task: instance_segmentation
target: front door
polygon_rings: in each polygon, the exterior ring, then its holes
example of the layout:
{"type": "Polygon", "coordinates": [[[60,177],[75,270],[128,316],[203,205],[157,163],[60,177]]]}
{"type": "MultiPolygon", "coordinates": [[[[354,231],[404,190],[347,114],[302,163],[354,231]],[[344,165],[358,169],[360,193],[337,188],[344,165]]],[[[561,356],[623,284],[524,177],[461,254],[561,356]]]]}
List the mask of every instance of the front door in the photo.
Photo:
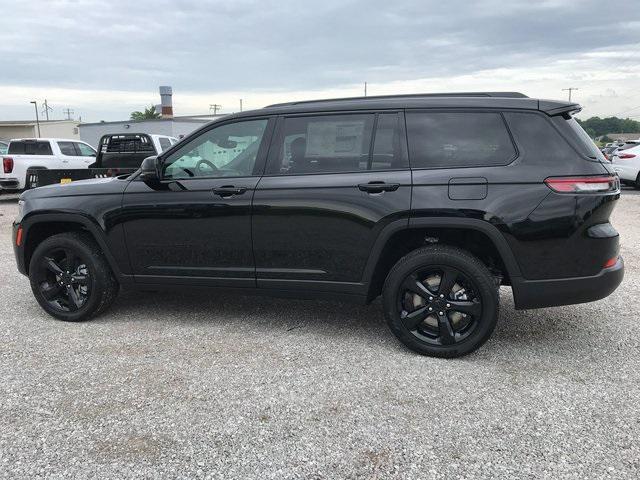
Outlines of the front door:
{"type": "Polygon", "coordinates": [[[408,222],[411,192],[411,173],[408,166],[403,117],[400,112],[375,113],[350,113],[285,117],[280,120],[270,151],[266,173],[259,183],[254,197],[253,234],[258,287],[292,290],[307,289],[355,294],[364,294],[363,272],[376,238],[385,226],[397,220],[408,222]]]}
{"type": "Polygon", "coordinates": [[[123,199],[123,221],[132,270],[138,283],[179,283],[249,287],[255,286],[255,267],[253,258],[251,236],[251,202],[259,177],[258,172],[262,170],[271,130],[269,120],[264,117],[215,125],[201,133],[179,148],[169,151],[162,156],[162,182],[152,186],[140,180],[133,180],[126,189],[123,199]]]}

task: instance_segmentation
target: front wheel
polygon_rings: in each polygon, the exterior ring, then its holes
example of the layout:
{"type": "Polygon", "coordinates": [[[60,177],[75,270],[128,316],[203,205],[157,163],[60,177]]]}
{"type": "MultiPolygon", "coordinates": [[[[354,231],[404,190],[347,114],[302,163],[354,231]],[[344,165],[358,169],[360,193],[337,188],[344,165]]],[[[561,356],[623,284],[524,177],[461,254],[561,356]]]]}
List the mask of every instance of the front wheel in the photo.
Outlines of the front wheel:
{"type": "Polygon", "coordinates": [[[118,285],[106,259],[95,241],[86,232],[67,232],[47,238],[35,249],[29,264],[29,275],[32,291],[40,306],[53,317],[66,321],[84,321],[98,314],[108,307],[116,296],[118,291],[118,285]]]}
{"type": "Polygon", "coordinates": [[[383,291],[383,303],[387,322],[391,330],[402,343],[418,353],[438,357],[458,357],[472,352],[488,340],[496,325],[499,305],[497,286],[489,270],[478,258],[459,248],[436,245],[415,250],[398,261],[387,276],[383,291]]]}

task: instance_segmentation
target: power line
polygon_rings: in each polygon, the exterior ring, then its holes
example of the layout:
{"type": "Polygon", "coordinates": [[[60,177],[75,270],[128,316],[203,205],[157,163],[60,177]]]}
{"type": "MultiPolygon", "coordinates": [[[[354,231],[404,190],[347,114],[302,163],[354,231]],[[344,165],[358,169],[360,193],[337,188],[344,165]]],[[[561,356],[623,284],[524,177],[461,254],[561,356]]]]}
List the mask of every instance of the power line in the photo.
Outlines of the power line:
{"type": "Polygon", "coordinates": [[[213,110],[213,115],[216,115],[218,110],[222,108],[222,105],[213,103],[215,104],[209,104],[209,111],[213,110]]]}
{"type": "Polygon", "coordinates": [[[572,91],[577,90],[579,90],[579,88],[574,87],[570,87],[568,88],[562,89],[562,91],[568,91],[568,101],[571,101],[572,91]]]}
{"type": "Polygon", "coordinates": [[[74,112],[75,111],[68,108],[66,109],[64,109],[63,112],[67,117],[67,120],[71,120],[72,119],[71,117],[74,112]]]}

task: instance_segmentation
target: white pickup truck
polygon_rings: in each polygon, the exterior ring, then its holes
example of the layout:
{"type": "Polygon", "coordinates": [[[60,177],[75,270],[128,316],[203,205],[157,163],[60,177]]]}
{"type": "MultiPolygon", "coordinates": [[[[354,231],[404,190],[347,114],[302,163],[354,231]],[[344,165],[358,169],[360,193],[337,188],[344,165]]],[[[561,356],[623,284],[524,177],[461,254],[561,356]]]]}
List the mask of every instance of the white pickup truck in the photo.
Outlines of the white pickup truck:
{"type": "Polygon", "coordinates": [[[95,162],[96,150],[88,144],[79,140],[47,138],[26,138],[24,139],[14,139],[10,140],[7,153],[2,156],[2,168],[0,172],[0,192],[21,190],[25,188],[27,169],[85,169],[95,162]]]}

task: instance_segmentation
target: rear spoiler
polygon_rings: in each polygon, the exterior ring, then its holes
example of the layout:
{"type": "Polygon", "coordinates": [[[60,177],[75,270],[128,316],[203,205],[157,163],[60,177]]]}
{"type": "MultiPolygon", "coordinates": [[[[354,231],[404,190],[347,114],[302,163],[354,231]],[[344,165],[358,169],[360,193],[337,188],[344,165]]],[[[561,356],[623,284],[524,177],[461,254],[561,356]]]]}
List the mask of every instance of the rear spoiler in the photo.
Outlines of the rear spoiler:
{"type": "Polygon", "coordinates": [[[545,112],[548,116],[568,115],[580,112],[582,108],[579,104],[553,100],[538,100],[538,110],[545,112]]]}

